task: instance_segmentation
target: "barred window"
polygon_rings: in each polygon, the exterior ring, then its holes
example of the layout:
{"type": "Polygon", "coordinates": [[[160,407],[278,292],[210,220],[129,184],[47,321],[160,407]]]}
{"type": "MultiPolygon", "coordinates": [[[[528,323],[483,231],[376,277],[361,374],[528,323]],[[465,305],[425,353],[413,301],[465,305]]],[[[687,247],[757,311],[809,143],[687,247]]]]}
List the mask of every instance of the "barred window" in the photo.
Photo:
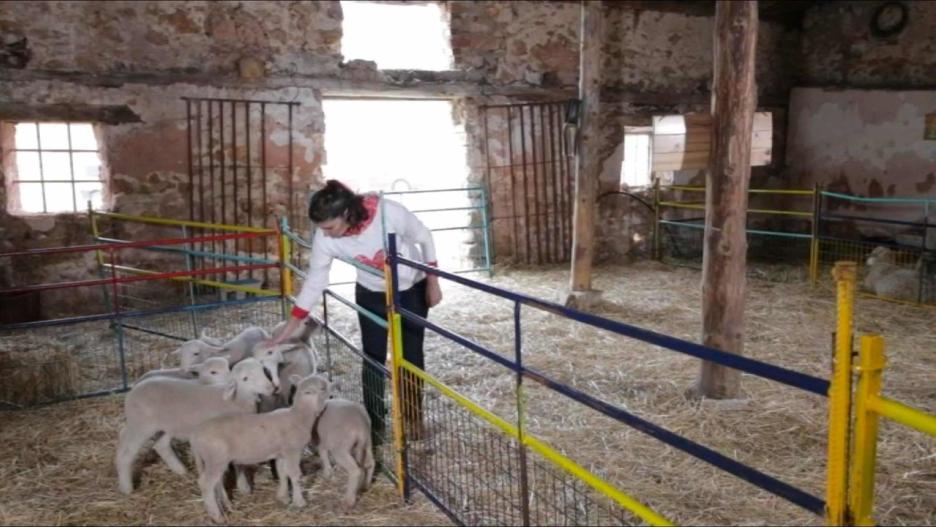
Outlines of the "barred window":
{"type": "Polygon", "coordinates": [[[17,123],[4,123],[4,131],[13,130],[14,139],[10,156],[5,156],[4,168],[6,173],[7,197],[7,211],[14,214],[40,214],[85,211],[90,200],[93,209],[102,209],[104,204],[104,183],[101,158],[95,127],[92,123],[62,122],[21,122],[17,123]]]}

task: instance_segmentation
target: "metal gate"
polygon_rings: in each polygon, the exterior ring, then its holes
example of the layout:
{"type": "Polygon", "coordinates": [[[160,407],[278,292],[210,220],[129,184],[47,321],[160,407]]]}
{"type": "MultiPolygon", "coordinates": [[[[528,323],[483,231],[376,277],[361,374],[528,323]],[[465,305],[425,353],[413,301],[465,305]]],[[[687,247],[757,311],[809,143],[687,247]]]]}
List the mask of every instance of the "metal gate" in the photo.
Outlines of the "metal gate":
{"type": "Polygon", "coordinates": [[[568,150],[562,129],[571,100],[554,102],[481,106],[484,129],[484,143],[486,155],[486,182],[491,193],[492,231],[506,233],[508,240],[500,239],[497,254],[508,254],[515,263],[539,264],[569,261],[571,252],[572,230],[572,190],[574,153],[568,150]]]}
{"type": "MultiPolygon", "coordinates": [[[[196,222],[270,228],[275,228],[271,212],[277,200],[271,198],[272,191],[280,185],[287,190],[286,214],[291,225],[300,225],[295,211],[300,210],[294,190],[293,135],[293,111],[301,103],[217,98],[183,98],[186,104],[189,184],[189,219],[196,222]],[[274,134],[287,136],[286,148],[270,139],[274,134]]],[[[269,259],[275,247],[268,243],[257,243],[253,240],[232,240],[229,247],[203,246],[200,251],[214,253],[232,253],[247,257],[269,259]]],[[[204,258],[197,258],[194,264],[196,269],[208,266],[204,258]]],[[[253,274],[234,277],[235,281],[255,279],[253,274]]],[[[263,281],[269,283],[269,273],[263,272],[263,281]]]]}

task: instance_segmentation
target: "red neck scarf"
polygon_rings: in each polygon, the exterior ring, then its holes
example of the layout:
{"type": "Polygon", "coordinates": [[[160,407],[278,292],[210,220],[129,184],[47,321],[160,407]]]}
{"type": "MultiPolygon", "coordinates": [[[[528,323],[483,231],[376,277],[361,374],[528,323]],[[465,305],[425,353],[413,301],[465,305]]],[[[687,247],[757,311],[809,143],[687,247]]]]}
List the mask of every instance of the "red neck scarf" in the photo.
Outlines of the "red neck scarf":
{"type": "Polygon", "coordinates": [[[358,225],[349,227],[343,236],[356,236],[362,233],[372,222],[376,216],[377,212],[379,197],[372,194],[364,197],[363,204],[367,213],[367,217],[361,222],[358,225]]]}

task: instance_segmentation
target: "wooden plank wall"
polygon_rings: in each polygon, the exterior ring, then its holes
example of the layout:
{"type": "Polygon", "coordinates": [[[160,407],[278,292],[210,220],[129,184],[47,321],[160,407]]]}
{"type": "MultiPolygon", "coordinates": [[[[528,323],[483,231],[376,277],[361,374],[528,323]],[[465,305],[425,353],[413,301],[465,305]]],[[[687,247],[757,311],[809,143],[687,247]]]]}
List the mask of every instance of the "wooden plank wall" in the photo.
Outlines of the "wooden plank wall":
{"type": "MultiPolygon", "coordinates": [[[[662,116],[653,118],[653,152],[652,159],[653,171],[668,171],[709,168],[710,162],[712,129],[711,114],[694,114],[662,116]]],[[[772,114],[768,112],[757,112],[754,117],[752,135],[751,166],[762,166],[770,163],[772,151],[772,114]]]]}

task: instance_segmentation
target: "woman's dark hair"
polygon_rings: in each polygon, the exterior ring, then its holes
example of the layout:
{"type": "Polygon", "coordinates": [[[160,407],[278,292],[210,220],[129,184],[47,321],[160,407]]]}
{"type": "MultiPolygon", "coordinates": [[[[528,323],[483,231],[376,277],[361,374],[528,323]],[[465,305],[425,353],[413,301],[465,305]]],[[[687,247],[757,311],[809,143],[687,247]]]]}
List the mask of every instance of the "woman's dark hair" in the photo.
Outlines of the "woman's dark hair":
{"type": "Polygon", "coordinates": [[[356,194],[342,183],[336,180],[327,180],[325,186],[310,196],[308,215],[312,222],[318,223],[343,216],[350,226],[354,227],[367,220],[368,214],[363,202],[363,196],[356,194]]]}

